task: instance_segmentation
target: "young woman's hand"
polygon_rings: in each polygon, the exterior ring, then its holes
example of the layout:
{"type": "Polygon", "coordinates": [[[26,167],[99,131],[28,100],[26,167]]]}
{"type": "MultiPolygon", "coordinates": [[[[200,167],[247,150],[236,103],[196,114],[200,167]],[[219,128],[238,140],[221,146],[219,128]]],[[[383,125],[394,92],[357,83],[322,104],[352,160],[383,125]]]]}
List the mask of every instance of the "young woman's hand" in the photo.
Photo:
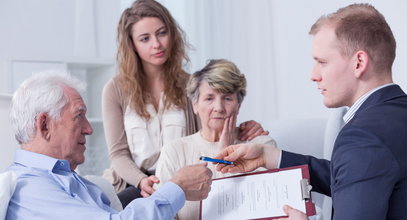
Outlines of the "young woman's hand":
{"type": "Polygon", "coordinates": [[[268,131],[264,130],[260,124],[253,120],[249,120],[251,121],[247,121],[240,124],[239,128],[239,132],[238,139],[242,141],[249,141],[253,139],[258,136],[264,135],[268,135],[269,133],[268,131]]]}
{"type": "Polygon", "coordinates": [[[145,198],[150,196],[151,194],[155,192],[153,185],[159,183],[160,181],[157,176],[152,175],[151,176],[143,178],[139,184],[139,187],[138,187],[141,191],[141,195],[145,198]]]}

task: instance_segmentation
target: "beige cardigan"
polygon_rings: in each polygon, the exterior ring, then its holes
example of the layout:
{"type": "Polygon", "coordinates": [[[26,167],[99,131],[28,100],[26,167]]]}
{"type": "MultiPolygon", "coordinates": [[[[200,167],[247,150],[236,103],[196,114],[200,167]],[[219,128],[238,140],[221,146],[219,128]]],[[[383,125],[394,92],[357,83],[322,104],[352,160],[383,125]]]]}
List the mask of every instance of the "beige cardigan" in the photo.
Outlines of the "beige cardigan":
{"type": "MultiPolygon", "coordinates": [[[[118,78],[114,77],[104,87],[102,95],[102,110],[104,130],[109,153],[109,157],[111,162],[111,168],[104,171],[103,177],[110,181],[118,193],[125,188],[127,184],[138,186],[138,185],[142,178],[147,177],[147,174],[142,171],[135,163],[132,158],[128,143],[124,126],[124,114],[128,105],[128,100],[125,96],[123,91],[120,86],[118,78]]],[[[200,127],[199,119],[194,115],[191,102],[187,98],[187,106],[184,110],[186,119],[186,135],[192,134],[198,131],[200,127]]],[[[152,161],[148,164],[154,164],[158,158],[146,158],[152,161]]]]}

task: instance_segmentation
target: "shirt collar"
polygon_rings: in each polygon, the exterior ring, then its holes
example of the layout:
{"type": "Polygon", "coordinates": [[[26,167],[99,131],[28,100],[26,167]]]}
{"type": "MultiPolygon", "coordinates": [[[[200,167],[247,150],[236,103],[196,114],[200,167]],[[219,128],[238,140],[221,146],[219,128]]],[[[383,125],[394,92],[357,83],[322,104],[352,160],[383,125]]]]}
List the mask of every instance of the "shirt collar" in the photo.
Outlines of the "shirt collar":
{"type": "Polygon", "coordinates": [[[68,161],[54,158],[44,155],[21,149],[17,149],[16,151],[15,158],[15,163],[18,163],[24,166],[41,169],[45,170],[49,170],[54,172],[56,170],[61,170],[70,172],[70,165],[68,161]]]}
{"type": "Polygon", "coordinates": [[[343,119],[346,125],[351,119],[352,119],[357,111],[360,107],[366,100],[369,96],[378,90],[392,85],[396,85],[394,83],[391,83],[383,85],[371,90],[358,99],[349,109],[345,115],[344,114],[343,119]]]}

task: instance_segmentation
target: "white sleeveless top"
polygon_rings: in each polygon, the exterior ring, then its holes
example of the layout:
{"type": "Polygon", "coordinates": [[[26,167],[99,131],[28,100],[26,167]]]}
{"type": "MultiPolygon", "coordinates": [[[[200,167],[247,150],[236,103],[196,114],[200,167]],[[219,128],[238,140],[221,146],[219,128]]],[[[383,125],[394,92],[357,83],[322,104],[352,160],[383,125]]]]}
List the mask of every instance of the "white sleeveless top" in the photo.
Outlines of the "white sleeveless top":
{"type": "Polygon", "coordinates": [[[149,121],[146,121],[128,106],[127,106],[124,116],[124,125],[128,143],[133,159],[139,168],[143,168],[149,171],[154,172],[156,168],[156,163],[162,147],[169,144],[172,140],[185,136],[186,132],[186,122],[184,110],[176,107],[171,107],[165,111],[164,106],[164,100],[165,98],[163,93],[161,93],[157,112],[152,104],[147,104],[146,108],[151,117],[149,121]],[[151,160],[151,158],[156,158],[155,160],[151,160]]]}

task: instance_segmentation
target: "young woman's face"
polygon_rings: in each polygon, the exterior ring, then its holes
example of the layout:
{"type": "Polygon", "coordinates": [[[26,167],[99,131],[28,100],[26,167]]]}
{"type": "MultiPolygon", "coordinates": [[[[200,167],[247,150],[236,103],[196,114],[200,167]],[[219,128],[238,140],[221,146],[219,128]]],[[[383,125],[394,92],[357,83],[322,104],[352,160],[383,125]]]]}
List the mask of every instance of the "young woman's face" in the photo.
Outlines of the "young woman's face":
{"type": "Polygon", "coordinates": [[[149,65],[151,66],[158,67],[164,64],[167,60],[169,56],[169,36],[167,28],[161,20],[155,17],[145,17],[140,20],[132,26],[132,40],[137,52],[141,59],[143,64],[145,67],[149,65]]]}

